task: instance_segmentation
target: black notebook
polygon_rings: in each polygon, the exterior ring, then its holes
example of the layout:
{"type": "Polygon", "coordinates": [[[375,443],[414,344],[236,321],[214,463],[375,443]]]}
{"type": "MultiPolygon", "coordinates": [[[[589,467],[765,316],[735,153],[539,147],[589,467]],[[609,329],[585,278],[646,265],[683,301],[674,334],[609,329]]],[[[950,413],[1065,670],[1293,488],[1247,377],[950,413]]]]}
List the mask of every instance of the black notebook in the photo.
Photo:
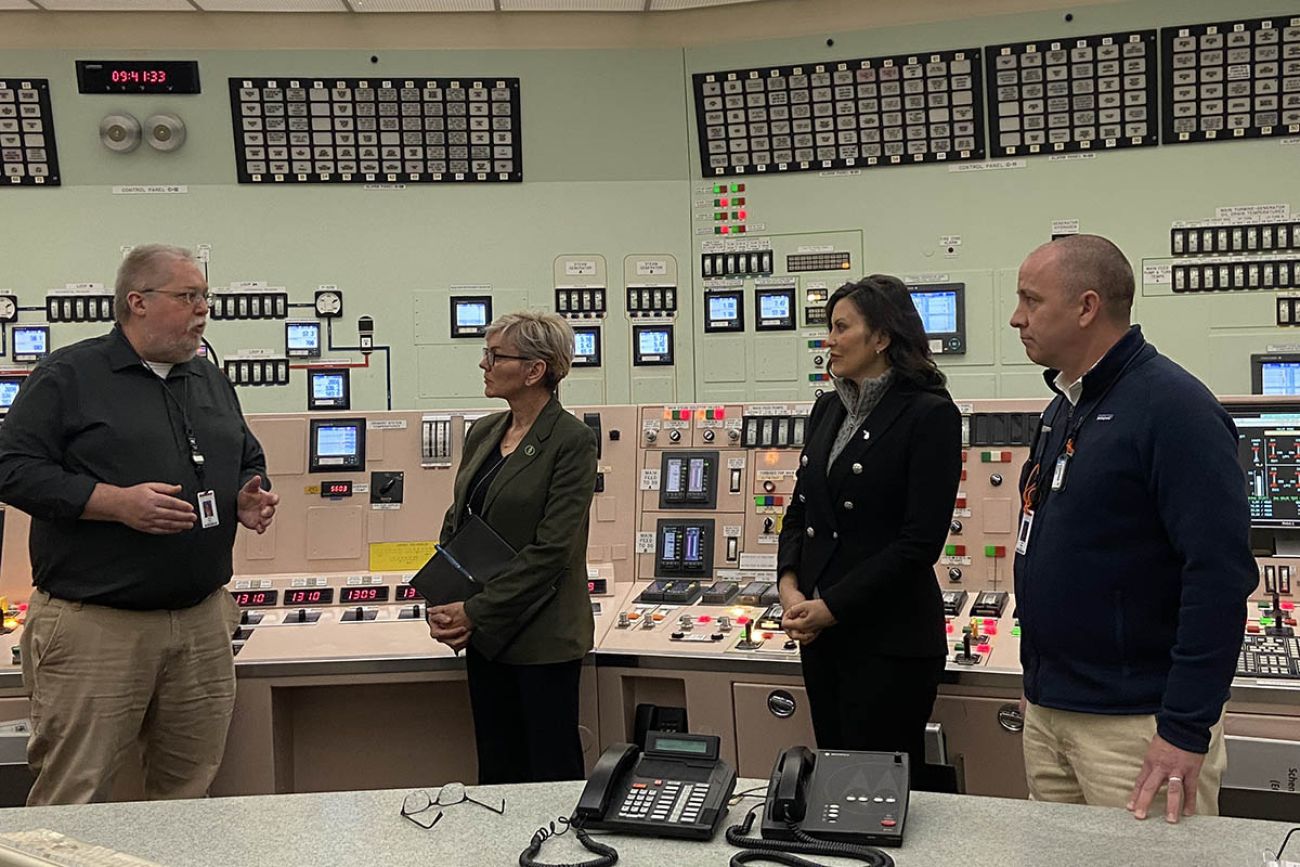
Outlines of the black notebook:
{"type": "MultiPolygon", "coordinates": [[[[517,555],[516,551],[479,517],[471,515],[447,543],[439,546],[434,555],[410,581],[430,607],[465,601],[482,590],[517,555]]],[[[490,659],[498,655],[518,633],[556,593],[553,585],[514,622],[506,634],[475,628],[471,641],[477,649],[490,659]]]]}

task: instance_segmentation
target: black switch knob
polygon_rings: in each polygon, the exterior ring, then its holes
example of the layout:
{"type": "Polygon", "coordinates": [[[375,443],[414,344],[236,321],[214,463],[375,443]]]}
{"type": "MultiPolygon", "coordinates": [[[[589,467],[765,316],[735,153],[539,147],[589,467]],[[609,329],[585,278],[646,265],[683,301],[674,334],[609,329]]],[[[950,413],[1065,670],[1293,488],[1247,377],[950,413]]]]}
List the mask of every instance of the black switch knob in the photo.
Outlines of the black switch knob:
{"type": "Polygon", "coordinates": [[[1003,482],[1003,475],[995,473],[990,476],[990,484],[995,487],[1001,486],[1003,482]]]}
{"type": "Polygon", "coordinates": [[[950,532],[953,534],[960,534],[963,529],[962,521],[953,519],[950,524],[950,532]]]}
{"type": "Polygon", "coordinates": [[[249,611],[242,611],[239,622],[241,625],[245,625],[250,622],[249,615],[249,611]]]}
{"type": "Polygon", "coordinates": [[[359,606],[355,608],[354,616],[355,615],[354,619],[359,621],[364,620],[364,611],[363,607],[359,606]]]}
{"type": "Polygon", "coordinates": [[[411,616],[418,619],[421,616],[420,611],[420,606],[417,604],[412,606],[411,612],[411,616]]]}
{"type": "Polygon", "coordinates": [[[308,622],[307,612],[306,609],[299,609],[297,615],[298,619],[297,622],[302,623],[308,622]]]}
{"type": "Polygon", "coordinates": [[[948,569],[948,577],[951,582],[959,582],[962,580],[963,574],[962,570],[956,566],[948,569]]]}

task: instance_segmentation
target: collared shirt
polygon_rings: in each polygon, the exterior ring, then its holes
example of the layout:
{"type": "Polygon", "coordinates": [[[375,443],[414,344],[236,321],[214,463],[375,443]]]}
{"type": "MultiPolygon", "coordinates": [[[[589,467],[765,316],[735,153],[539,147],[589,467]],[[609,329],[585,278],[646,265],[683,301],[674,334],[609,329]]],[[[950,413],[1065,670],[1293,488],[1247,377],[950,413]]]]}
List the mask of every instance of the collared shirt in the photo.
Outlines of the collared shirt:
{"type": "Polygon", "coordinates": [[[1085,377],[1081,376],[1072,383],[1067,384],[1064,380],[1064,375],[1058,372],[1054,380],[1054,387],[1062,394],[1063,394],[1072,406],[1077,406],[1082,395],[1083,391],[1083,381],[1085,377]]]}
{"type": "Polygon", "coordinates": [[[231,579],[232,547],[237,525],[237,495],[242,484],[257,473],[269,489],[263,450],[245,424],[233,386],[209,361],[197,358],[173,366],[164,380],[146,365],[117,326],[109,333],[56,351],[38,365],[25,382],[0,430],[0,500],[32,515],[30,542],[34,584],[56,597],[127,609],[178,609],[195,605],[231,579]],[[198,509],[198,491],[214,490],[219,524],[168,535],[145,534],[120,523],[80,519],[97,482],[126,487],[153,481],[182,487],[178,496],[198,509]],[[201,477],[192,459],[187,427],[204,459],[201,477]]]}

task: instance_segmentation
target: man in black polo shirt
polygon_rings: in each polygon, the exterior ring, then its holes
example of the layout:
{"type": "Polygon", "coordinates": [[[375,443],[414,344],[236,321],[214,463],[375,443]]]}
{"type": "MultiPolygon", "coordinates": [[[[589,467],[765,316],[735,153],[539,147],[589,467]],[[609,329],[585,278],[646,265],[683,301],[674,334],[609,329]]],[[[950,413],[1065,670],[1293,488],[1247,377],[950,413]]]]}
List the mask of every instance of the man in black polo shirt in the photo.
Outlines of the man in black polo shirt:
{"type": "Polygon", "coordinates": [[[1025,690],[1024,753],[1030,793],[1036,799],[1125,807],[1144,819],[1162,791],[1167,822],[1195,812],[1215,814],[1225,758],[1222,717],[1244,632],[1247,597],[1259,580],[1250,549],[1245,477],[1237,459],[1237,434],[1232,421],[1211,393],[1193,375],[1158,353],[1129,319],[1136,284],[1130,264],[1115,244],[1095,235],[1075,235],[1041,246],[1020,266],[1017,310],[1011,319],[1031,360],[1048,368],[1044,377],[1054,393],[1021,478],[1022,510],[1014,570],[1025,690]]]}
{"type": "Polygon", "coordinates": [[[238,523],[261,534],[271,522],[279,496],[262,489],[267,474],[262,448],[246,426],[232,385],[214,365],[196,357],[208,314],[207,282],[188,250],[152,244],[129,252],[118,271],[115,296],[116,327],[109,333],[54,352],[33,370],[0,429],[0,500],[32,515],[30,546],[35,589],[21,640],[25,683],[31,692],[32,733],[27,754],[36,779],[28,805],[105,801],[114,773],[134,743],[143,745],[145,795],[150,798],[203,797],[220,763],[234,700],[235,683],[230,638],[239,614],[224,586],[232,575],[232,547],[238,523]]]}

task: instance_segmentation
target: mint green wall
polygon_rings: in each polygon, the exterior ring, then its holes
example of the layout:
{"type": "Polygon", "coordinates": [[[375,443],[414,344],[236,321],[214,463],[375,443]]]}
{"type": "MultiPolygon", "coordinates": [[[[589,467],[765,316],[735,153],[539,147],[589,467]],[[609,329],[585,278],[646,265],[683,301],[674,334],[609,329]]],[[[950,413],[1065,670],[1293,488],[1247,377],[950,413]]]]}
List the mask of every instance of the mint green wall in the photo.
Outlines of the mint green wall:
{"type": "MultiPolygon", "coordinates": [[[[943,49],[1223,19],[1227,3],[1147,0],[1082,9],[1070,25],[1052,13],[833,35],[833,49],[821,37],[684,50],[385,52],[372,65],[369,51],[173,52],[161,47],[138,56],[198,57],[205,93],[194,98],[83,96],[76,93],[73,59],[97,56],[97,51],[7,51],[0,58],[0,77],[49,77],[64,187],[50,190],[0,189],[0,288],[13,288],[25,304],[40,304],[45,290],[84,280],[110,284],[120,246],[159,240],[212,244],[211,283],[254,279],[288,287],[294,301],[309,301],[318,283],[338,283],[346,298],[335,340],[354,343],[356,316],[374,316],[377,343],[392,345],[395,408],[467,404],[477,382],[478,344],[446,340],[446,297],[454,284],[489,284],[502,295],[496,305],[550,306],[556,255],[595,254],[606,260],[613,310],[605,326],[605,400],[614,403],[636,399],[621,281],[625,256],[641,254],[675,257],[681,274],[676,400],[795,398],[809,394],[800,333],[727,339],[698,333],[699,249],[691,203],[702,196],[689,74],[731,68],[943,49]],[[386,192],[343,186],[256,187],[235,185],[227,76],[296,74],[337,76],[492,75],[521,77],[525,184],[415,187],[386,192]],[[189,139],[178,153],[112,154],[96,140],[100,117],[123,109],[141,119],[157,111],[174,111],[188,123],[189,139]],[[113,185],[185,184],[185,195],[112,195],[113,185]],[[739,355],[743,382],[719,383],[711,373],[739,355]],[[773,374],[773,357],[790,359],[789,380],[773,374]]],[[[1053,219],[1072,219],[1117,241],[1137,264],[1164,261],[1170,222],[1211,218],[1217,206],[1300,201],[1300,148],[1276,140],[1128,150],[1077,160],[1028,159],[1025,169],[952,174],[945,165],[866,170],[852,177],[820,177],[813,173],[746,179],[751,221],[763,223],[778,251],[830,242],[853,253],[855,273],[945,274],[968,283],[968,355],[943,362],[960,397],[1038,395],[1042,384],[1007,325],[1018,262],[1047,237],[1053,219]],[[959,255],[946,259],[939,236],[961,235],[959,255]]],[[[1272,292],[1174,297],[1167,286],[1140,287],[1135,316],[1155,343],[1222,393],[1248,391],[1247,354],[1290,339],[1272,323],[1272,292]]],[[[281,323],[216,323],[208,334],[222,354],[243,348],[283,348],[281,323]]],[[[258,411],[301,409],[304,387],[298,378],[289,388],[243,388],[246,409],[258,411]]],[[[383,378],[373,370],[354,373],[353,405],[360,410],[383,407],[383,378]]],[[[1237,0],[1230,13],[1245,17],[1288,12],[1275,4],[1237,0]]],[[[100,327],[54,325],[56,345],[94,334],[100,327]]]]}

